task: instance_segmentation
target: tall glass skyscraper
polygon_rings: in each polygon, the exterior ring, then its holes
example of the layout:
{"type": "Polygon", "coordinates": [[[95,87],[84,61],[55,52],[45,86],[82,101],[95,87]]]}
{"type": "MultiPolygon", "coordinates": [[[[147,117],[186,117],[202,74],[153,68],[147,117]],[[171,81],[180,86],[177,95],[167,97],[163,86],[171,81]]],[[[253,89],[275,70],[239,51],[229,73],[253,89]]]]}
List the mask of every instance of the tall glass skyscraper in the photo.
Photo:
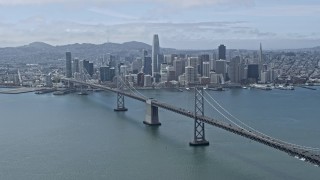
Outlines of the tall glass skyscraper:
{"type": "Polygon", "coordinates": [[[226,60],[226,46],[222,44],[218,47],[218,57],[219,55],[218,59],[221,60],[219,59],[226,60]]]}
{"type": "Polygon", "coordinates": [[[72,73],[71,58],[71,52],[66,52],[66,76],[67,78],[71,78],[72,77],[72,73]]]}
{"type": "Polygon", "coordinates": [[[158,64],[158,56],[160,53],[159,38],[157,34],[156,33],[153,37],[152,52],[152,76],[155,77],[156,73],[159,73],[158,64]]]}

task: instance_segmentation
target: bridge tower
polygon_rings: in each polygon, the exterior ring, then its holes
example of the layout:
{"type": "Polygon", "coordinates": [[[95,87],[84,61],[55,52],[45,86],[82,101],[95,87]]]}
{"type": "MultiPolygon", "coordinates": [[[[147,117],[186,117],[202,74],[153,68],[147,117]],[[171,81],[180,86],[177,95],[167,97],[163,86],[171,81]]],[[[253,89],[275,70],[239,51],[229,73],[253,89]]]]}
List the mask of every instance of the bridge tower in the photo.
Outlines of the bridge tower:
{"type": "Polygon", "coordinates": [[[152,99],[147,99],[149,100],[146,100],[147,109],[146,110],[145,121],[144,119],[143,123],[150,126],[159,126],[162,124],[159,122],[158,107],[152,105],[152,99]]]}
{"type": "MultiPolygon", "coordinates": [[[[126,111],[129,109],[125,108],[125,106],[124,95],[118,92],[117,95],[117,107],[113,110],[116,111],[126,111]]],[[[123,91],[124,87],[124,83],[121,76],[118,76],[117,79],[117,88],[119,91],[123,91]]]]}
{"type": "Polygon", "coordinates": [[[204,93],[203,87],[195,87],[195,109],[194,120],[195,118],[194,125],[194,139],[188,144],[191,146],[208,146],[209,144],[209,143],[205,138],[205,128],[204,123],[199,120],[198,117],[199,116],[204,116],[204,100],[203,91],[204,93]]]}

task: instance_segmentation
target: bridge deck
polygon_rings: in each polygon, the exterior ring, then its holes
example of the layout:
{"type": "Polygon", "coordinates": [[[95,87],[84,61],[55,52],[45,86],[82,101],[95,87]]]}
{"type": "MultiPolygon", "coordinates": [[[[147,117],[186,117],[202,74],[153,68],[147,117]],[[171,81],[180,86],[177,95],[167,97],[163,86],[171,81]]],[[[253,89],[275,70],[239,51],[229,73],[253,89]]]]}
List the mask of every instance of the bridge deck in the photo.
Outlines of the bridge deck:
{"type": "MultiPolygon", "coordinates": [[[[203,122],[225,130],[244,137],[266,145],[279,150],[287,153],[293,156],[296,156],[300,158],[304,158],[305,160],[314,164],[320,166],[320,156],[314,152],[294,147],[288,143],[283,142],[276,139],[253,132],[244,129],[237,126],[220,121],[214,119],[206,116],[198,116],[198,119],[203,122]]],[[[121,91],[121,92],[116,89],[111,88],[100,85],[88,83],[72,79],[65,78],[64,80],[96,88],[117,93],[120,93],[126,96],[137,100],[145,103],[148,98],[141,97],[131,93],[121,91]]],[[[186,116],[194,119],[194,113],[182,108],[177,107],[166,103],[157,101],[158,100],[153,100],[152,105],[186,116]]]]}

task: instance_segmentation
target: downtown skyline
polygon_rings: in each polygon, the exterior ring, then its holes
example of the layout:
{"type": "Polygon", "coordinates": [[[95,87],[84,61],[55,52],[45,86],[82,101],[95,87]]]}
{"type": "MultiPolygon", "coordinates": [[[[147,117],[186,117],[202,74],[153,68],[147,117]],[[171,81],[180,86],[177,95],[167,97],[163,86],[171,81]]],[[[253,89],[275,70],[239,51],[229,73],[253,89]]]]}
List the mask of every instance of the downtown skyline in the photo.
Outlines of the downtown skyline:
{"type": "Polygon", "coordinates": [[[320,17],[319,12],[320,3],[312,0],[291,2],[287,0],[279,1],[272,0],[267,2],[250,0],[205,0],[199,1],[189,0],[180,5],[178,1],[157,0],[152,2],[143,0],[135,1],[94,0],[89,3],[81,0],[74,0],[70,1],[60,0],[56,1],[48,0],[41,1],[37,0],[16,0],[8,1],[0,0],[0,32],[2,36],[0,40],[0,47],[8,47],[24,45],[35,41],[39,41],[55,45],[79,43],[89,43],[98,44],[108,42],[122,43],[129,41],[140,41],[152,45],[152,34],[158,34],[161,38],[160,47],[183,49],[211,49],[222,43],[232,49],[258,49],[261,41],[265,49],[280,49],[303,48],[318,46],[320,41],[319,24],[320,17]]]}

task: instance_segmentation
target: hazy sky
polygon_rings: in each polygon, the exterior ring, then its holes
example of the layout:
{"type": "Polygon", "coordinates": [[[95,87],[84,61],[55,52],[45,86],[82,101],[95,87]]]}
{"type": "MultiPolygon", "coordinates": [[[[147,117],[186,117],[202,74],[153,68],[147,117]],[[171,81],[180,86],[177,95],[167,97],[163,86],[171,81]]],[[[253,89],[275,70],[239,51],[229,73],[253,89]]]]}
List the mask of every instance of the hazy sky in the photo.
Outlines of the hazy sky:
{"type": "Polygon", "coordinates": [[[258,49],[260,41],[266,49],[311,47],[320,45],[320,0],[315,0],[0,0],[0,47],[24,45],[36,41],[40,41],[55,45],[77,43],[103,43],[108,41],[120,43],[128,41],[140,41],[151,44],[153,34],[159,34],[161,47],[170,47],[182,49],[212,49],[223,43],[229,48],[241,48],[258,49]]]}

